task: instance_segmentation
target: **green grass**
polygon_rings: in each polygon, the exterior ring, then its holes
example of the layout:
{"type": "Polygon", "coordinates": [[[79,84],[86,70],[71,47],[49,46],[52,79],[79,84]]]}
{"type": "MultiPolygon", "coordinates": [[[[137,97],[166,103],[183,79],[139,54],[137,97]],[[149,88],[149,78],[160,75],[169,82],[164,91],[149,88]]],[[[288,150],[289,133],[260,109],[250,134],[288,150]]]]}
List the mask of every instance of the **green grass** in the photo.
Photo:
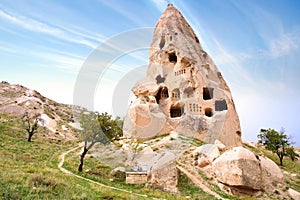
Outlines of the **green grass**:
{"type": "Polygon", "coordinates": [[[27,142],[27,135],[19,124],[19,120],[15,118],[11,118],[1,114],[0,131],[0,162],[0,199],[138,199],[131,195],[104,188],[77,178],[63,174],[57,167],[58,163],[58,156],[63,152],[77,145],[73,142],[65,143],[53,143],[44,138],[35,135],[31,143],[27,142]]]}
{"type": "Polygon", "coordinates": [[[206,193],[201,189],[195,186],[192,182],[185,174],[181,173],[179,173],[178,186],[179,190],[181,190],[183,195],[184,194],[187,198],[187,196],[191,198],[192,199],[208,199],[206,200],[216,199],[215,197],[211,195],[206,193]]]}
{"type": "MultiPolygon", "coordinates": [[[[32,137],[33,142],[27,142],[27,133],[22,127],[20,119],[19,119],[0,114],[0,199],[97,199],[142,199],[144,198],[135,195],[103,187],[75,177],[64,174],[58,168],[58,157],[64,152],[77,146],[78,141],[68,142],[59,142],[50,140],[41,136],[48,130],[42,129],[32,137]]],[[[182,175],[179,176],[179,194],[173,194],[146,186],[142,185],[128,185],[124,183],[124,178],[114,179],[114,181],[110,181],[110,177],[111,168],[101,163],[93,157],[87,157],[85,160],[84,170],[89,169],[81,173],[77,173],[77,169],[79,160],[78,151],[67,155],[64,167],[79,175],[96,181],[108,185],[129,190],[136,193],[147,194],[149,197],[144,199],[187,199],[184,197],[189,196],[193,199],[212,199],[212,197],[195,186],[187,178],[182,175]]]]}
{"type": "Polygon", "coordinates": [[[136,193],[143,194],[147,194],[148,198],[169,199],[185,199],[184,192],[180,194],[173,194],[157,189],[151,188],[150,186],[140,185],[131,185],[125,184],[125,180],[119,179],[109,180],[112,178],[110,174],[112,168],[104,164],[99,162],[96,158],[86,156],[82,173],[77,172],[77,169],[79,161],[79,157],[78,152],[71,152],[65,159],[64,167],[74,173],[84,177],[98,182],[104,184],[131,191],[136,193]]]}

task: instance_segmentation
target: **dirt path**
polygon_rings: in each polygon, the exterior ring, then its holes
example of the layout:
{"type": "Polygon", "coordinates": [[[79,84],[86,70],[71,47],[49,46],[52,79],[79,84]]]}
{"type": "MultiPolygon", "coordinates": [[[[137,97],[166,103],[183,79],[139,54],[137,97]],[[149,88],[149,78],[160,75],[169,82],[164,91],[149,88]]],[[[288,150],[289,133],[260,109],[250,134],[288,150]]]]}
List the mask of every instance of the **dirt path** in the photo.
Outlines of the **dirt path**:
{"type": "Polygon", "coordinates": [[[224,200],[224,198],[223,198],[218,194],[213,191],[203,183],[203,179],[201,178],[197,175],[193,174],[190,172],[185,168],[184,167],[185,165],[181,163],[178,163],[177,166],[177,168],[187,176],[194,184],[200,188],[205,192],[209,194],[214,196],[215,198],[224,200]]]}
{"type": "Polygon", "coordinates": [[[68,175],[73,176],[77,178],[82,179],[84,180],[100,186],[103,187],[108,188],[110,189],[119,191],[133,195],[146,198],[149,197],[145,194],[143,194],[135,193],[129,190],[127,190],[120,188],[115,187],[106,185],[89,179],[85,178],[73,173],[70,171],[64,168],[63,166],[65,158],[65,156],[71,152],[76,150],[82,147],[84,145],[80,144],[78,145],[80,146],[71,149],[63,153],[59,156],[59,161],[58,168],[64,173],[68,175]]]}

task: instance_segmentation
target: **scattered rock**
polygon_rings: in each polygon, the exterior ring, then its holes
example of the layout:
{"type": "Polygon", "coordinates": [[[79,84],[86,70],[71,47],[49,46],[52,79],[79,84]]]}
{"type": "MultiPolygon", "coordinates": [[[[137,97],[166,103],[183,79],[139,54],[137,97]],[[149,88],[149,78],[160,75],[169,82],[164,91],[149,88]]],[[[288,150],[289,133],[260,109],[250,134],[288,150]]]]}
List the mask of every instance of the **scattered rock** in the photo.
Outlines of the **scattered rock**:
{"type": "Polygon", "coordinates": [[[178,132],[174,131],[171,131],[170,134],[171,139],[175,140],[176,139],[177,139],[179,135],[178,132]]]}
{"type": "Polygon", "coordinates": [[[208,158],[204,156],[203,156],[199,158],[198,157],[197,164],[200,168],[201,168],[206,166],[212,163],[210,161],[208,158]]]}
{"type": "Polygon", "coordinates": [[[111,179],[111,181],[115,180],[113,178],[114,178],[118,180],[125,180],[126,176],[126,169],[123,167],[118,167],[114,169],[113,169],[110,174],[112,178],[111,179]]]}
{"type": "Polygon", "coordinates": [[[217,141],[216,139],[214,144],[216,144],[218,148],[219,151],[224,151],[226,148],[226,146],[218,140],[217,141]]]}
{"type": "Polygon", "coordinates": [[[288,189],[288,193],[290,196],[291,197],[295,200],[300,200],[300,193],[290,188],[288,189]]]}
{"type": "Polygon", "coordinates": [[[207,166],[209,164],[213,162],[213,160],[220,156],[220,151],[219,153],[218,145],[214,144],[206,144],[196,148],[193,153],[194,156],[198,156],[198,166],[201,167],[207,166]]]}
{"type": "Polygon", "coordinates": [[[293,174],[295,173],[291,174],[292,177],[297,177],[297,174],[293,174]]]}
{"type": "Polygon", "coordinates": [[[154,166],[152,170],[150,172],[149,179],[148,183],[152,185],[154,187],[160,188],[166,191],[172,192],[174,193],[178,192],[177,186],[178,182],[178,174],[176,164],[176,162],[174,161],[168,163],[168,162],[161,161],[165,163],[162,166],[161,163],[154,166]]]}

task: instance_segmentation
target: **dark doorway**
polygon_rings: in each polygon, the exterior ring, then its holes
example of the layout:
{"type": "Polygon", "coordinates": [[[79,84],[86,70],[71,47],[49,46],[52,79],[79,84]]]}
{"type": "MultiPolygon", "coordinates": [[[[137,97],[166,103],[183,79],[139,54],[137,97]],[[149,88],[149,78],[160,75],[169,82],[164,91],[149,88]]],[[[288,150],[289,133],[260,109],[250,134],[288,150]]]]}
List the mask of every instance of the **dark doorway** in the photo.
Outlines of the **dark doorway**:
{"type": "Polygon", "coordinates": [[[210,108],[205,108],[205,116],[210,117],[214,116],[213,115],[212,109],[210,108]]]}
{"type": "Polygon", "coordinates": [[[177,61],[177,57],[175,52],[171,52],[173,53],[169,53],[169,60],[170,62],[175,64],[177,61]]]}
{"type": "Polygon", "coordinates": [[[155,97],[156,98],[156,102],[159,103],[160,100],[166,98],[170,97],[169,96],[167,87],[163,87],[159,89],[155,97]]]}
{"type": "Polygon", "coordinates": [[[203,89],[203,99],[205,100],[209,100],[213,98],[213,90],[215,89],[206,87],[204,88],[203,89]]]}
{"type": "Polygon", "coordinates": [[[180,105],[175,105],[177,106],[171,106],[170,113],[171,118],[181,117],[184,112],[184,107],[180,105]]]}

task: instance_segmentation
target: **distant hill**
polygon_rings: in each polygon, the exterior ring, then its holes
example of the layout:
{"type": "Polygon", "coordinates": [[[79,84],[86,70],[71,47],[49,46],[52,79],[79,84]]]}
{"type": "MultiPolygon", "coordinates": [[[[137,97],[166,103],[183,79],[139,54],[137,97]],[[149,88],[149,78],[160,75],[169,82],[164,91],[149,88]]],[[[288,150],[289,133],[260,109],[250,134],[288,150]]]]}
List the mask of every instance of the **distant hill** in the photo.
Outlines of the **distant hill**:
{"type": "Polygon", "coordinates": [[[49,130],[45,136],[51,139],[56,140],[72,140],[76,139],[76,130],[73,115],[72,109],[72,105],[58,103],[40,94],[38,91],[30,89],[18,84],[10,84],[3,80],[0,84],[0,113],[4,113],[10,116],[20,117],[26,112],[31,112],[40,113],[42,118],[45,122],[44,126],[49,130]]]}

